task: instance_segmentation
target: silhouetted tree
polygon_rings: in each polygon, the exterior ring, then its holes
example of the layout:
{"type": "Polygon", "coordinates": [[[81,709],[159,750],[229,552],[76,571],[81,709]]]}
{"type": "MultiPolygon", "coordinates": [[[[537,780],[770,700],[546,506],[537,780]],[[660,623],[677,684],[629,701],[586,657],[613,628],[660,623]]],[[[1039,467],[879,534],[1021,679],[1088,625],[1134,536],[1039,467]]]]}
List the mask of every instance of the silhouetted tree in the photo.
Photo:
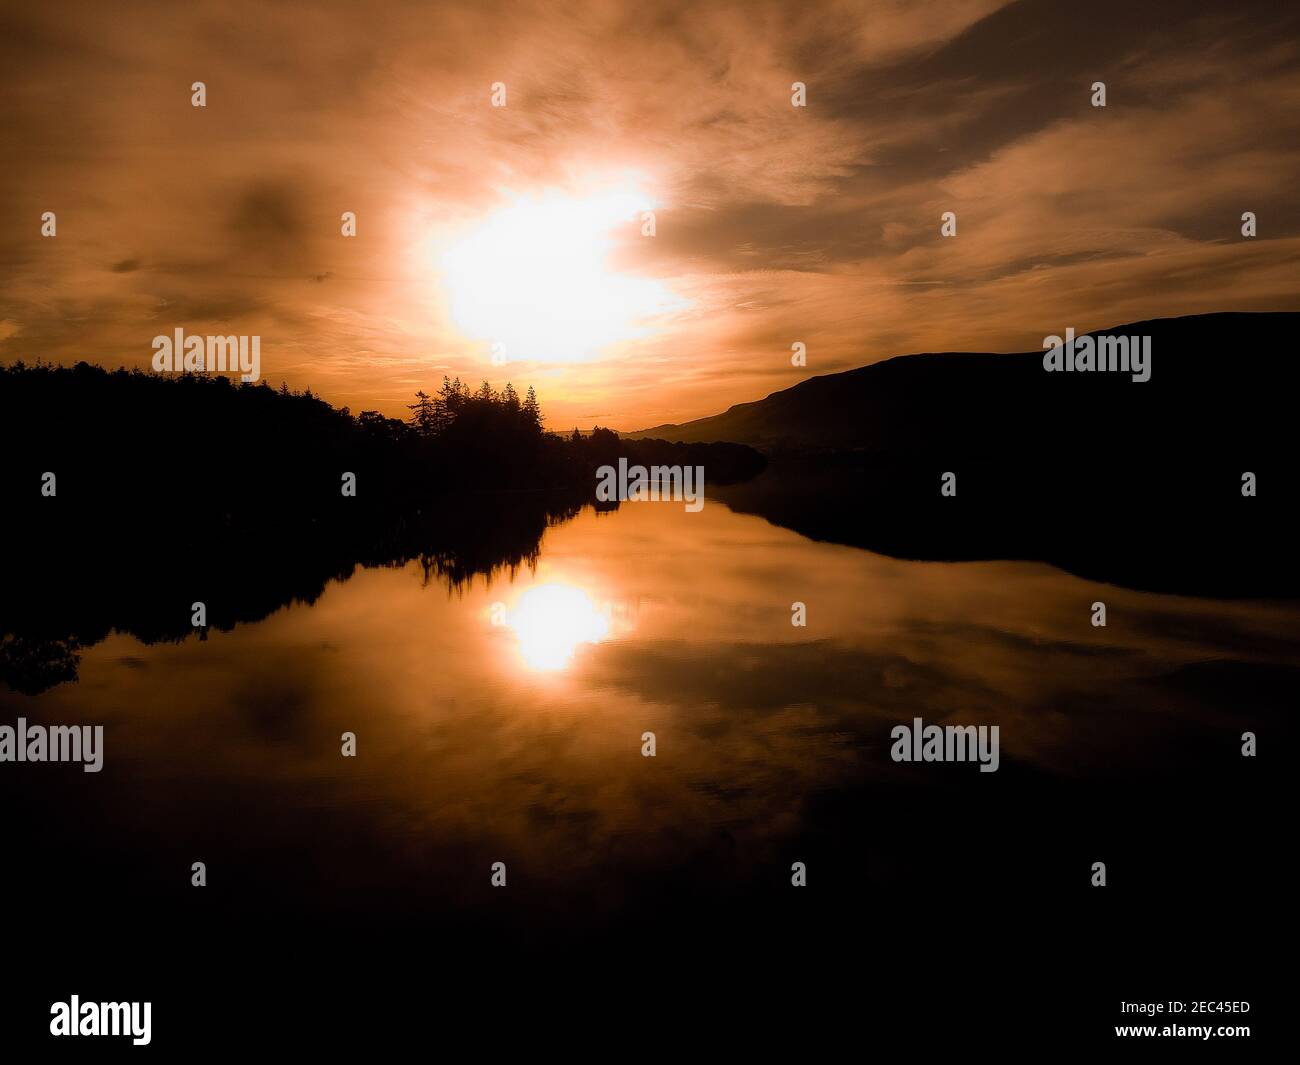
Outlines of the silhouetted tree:
{"type": "Polygon", "coordinates": [[[540,408],[534,388],[530,386],[527,391],[525,400],[522,409],[529,422],[536,428],[541,429],[542,419],[540,408]]]}
{"type": "Polygon", "coordinates": [[[437,432],[439,428],[438,408],[434,401],[425,393],[421,390],[416,392],[416,404],[408,405],[407,409],[413,411],[409,422],[421,435],[430,436],[437,432]]]}

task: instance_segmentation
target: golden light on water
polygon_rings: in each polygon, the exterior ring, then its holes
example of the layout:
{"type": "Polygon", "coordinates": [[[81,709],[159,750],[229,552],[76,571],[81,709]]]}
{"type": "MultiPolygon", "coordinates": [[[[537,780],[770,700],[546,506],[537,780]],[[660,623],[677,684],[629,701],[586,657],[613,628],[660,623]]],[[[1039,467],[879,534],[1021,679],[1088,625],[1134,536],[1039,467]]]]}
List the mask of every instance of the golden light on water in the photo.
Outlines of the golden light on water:
{"type": "Polygon", "coordinates": [[[532,587],[525,591],[505,619],[505,625],[513,631],[517,639],[521,656],[528,667],[540,671],[555,671],[564,669],[570,664],[579,645],[600,643],[610,634],[610,618],[598,608],[583,590],[571,585],[550,583],[532,587]]]}

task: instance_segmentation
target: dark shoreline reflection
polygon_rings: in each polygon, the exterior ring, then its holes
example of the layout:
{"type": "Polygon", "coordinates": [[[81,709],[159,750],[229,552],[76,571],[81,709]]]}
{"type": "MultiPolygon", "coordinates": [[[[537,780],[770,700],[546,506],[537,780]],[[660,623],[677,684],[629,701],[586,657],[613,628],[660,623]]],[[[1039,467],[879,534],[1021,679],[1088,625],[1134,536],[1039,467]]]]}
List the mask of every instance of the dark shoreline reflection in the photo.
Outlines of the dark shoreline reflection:
{"type": "Polygon", "coordinates": [[[228,631],[236,625],[260,621],[288,604],[316,602],[329,581],[346,580],[357,567],[400,566],[416,560],[428,582],[440,582],[453,592],[478,576],[508,575],[536,563],[541,538],[548,526],[573,518],[583,505],[580,494],[518,491],[452,495],[428,508],[392,514],[357,504],[351,514],[340,508],[305,521],[299,516],[247,524],[206,515],[174,516],[159,509],[150,520],[134,516],[130,526],[104,525],[102,514],[82,515],[51,507],[51,515],[0,532],[0,568],[5,594],[0,601],[0,683],[31,696],[62,682],[76,681],[80,655],[115,632],[130,634],[146,645],[194,638],[191,603],[205,602],[210,631],[228,631]]]}
{"type": "Polygon", "coordinates": [[[932,561],[1020,560],[1046,562],[1081,577],[1147,591],[1229,598],[1300,598],[1300,566],[1296,566],[1289,508],[1297,484],[1293,469],[1274,458],[1249,463],[1267,490],[1250,498],[1240,495],[1242,469],[1225,462],[1203,461],[1146,465],[1140,461],[1053,464],[1050,456],[1027,454],[1012,462],[993,462],[950,455],[904,461],[845,452],[819,455],[776,455],[761,474],[743,483],[710,486],[709,494],[740,513],[754,514],[816,540],[858,547],[897,558],[932,561]],[[939,490],[942,473],[957,473],[957,496],[943,499],[939,490]]]}
{"type": "Polygon", "coordinates": [[[1239,756],[1244,728],[1286,746],[1300,663],[1300,606],[1294,603],[1208,600],[1104,588],[1037,563],[912,563],[805,538],[710,502],[699,515],[658,503],[582,512],[519,540],[518,567],[475,568],[471,580],[430,582],[448,567],[437,555],[347,570],[261,619],[195,640],[145,642],[120,630],[81,650],[80,680],[29,697],[0,689],[0,719],[104,724],[107,758],[99,775],[60,765],[0,766],[0,799],[25,810],[11,827],[11,852],[23,875],[4,890],[56,904],[92,889],[96,902],[156,930],[195,917],[318,923],[343,913],[383,926],[472,935],[486,928],[538,935],[622,925],[644,914],[761,913],[788,904],[790,862],[808,861],[817,905],[915,894],[995,902],[1087,896],[1086,864],[1102,851],[1128,892],[1155,904],[1171,891],[1238,902],[1277,875],[1276,819],[1288,787],[1276,761],[1239,756]],[[983,776],[972,766],[904,766],[889,760],[889,728],[913,718],[1000,726],[1001,769],[983,776]],[[509,865],[509,894],[494,894],[487,873],[494,860],[509,865]],[[200,893],[188,885],[190,862],[207,861],[211,886],[200,893]],[[1088,605],[1101,595],[1111,608],[1108,628],[1091,628],[1088,605]],[[1206,862],[1207,839],[1230,847],[1231,862],[1206,862]],[[809,604],[809,627],[790,626],[790,602],[809,604]],[[340,757],[342,732],[358,735],[358,758],[340,757]],[[658,757],[640,756],[643,732],[657,734],[658,757]]]}

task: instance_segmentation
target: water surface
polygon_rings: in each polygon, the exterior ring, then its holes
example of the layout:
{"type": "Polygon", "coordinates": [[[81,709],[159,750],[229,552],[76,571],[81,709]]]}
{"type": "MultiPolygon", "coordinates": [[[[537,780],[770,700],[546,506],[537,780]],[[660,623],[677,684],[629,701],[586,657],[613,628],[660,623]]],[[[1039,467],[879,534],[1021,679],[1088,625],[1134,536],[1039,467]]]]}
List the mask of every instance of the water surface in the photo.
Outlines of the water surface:
{"type": "Polygon", "coordinates": [[[29,810],[15,832],[29,887],[68,892],[79,882],[162,913],[191,904],[190,863],[208,864],[207,907],[230,912],[330,913],[345,910],[434,919],[492,913],[491,863],[506,862],[511,913],[526,924],[541,913],[582,922],[617,919],[633,903],[673,908],[718,899],[751,903],[787,891],[792,861],[808,863],[810,885],[845,894],[934,890],[1063,896],[1086,886],[1087,866],[1101,855],[1148,892],[1184,891],[1204,831],[1240,829],[1275,785],[1239,753],[1243,729],[1275,736],[1289,712],[1300,654],[1300,611],[1294,603],[1210,600],[1140,593],[1078,579],[1042,563],[912,563],[810,539],[713,502],[694,515],[673,504],[629,504],[606,514],[589,509],[545,531],[534,562],[453,582],[417,562],[361,568],[256,622],[152,646],[119,632],[82,651],[78,679],[30,697],[2,691],[3,720],[105,725],[106,761],[99,775],[62,765],[5,765],[5,791],[29,810]],[[981,775],[974,765],[904,765],[889,759],[891,726],[912,721],[1000,726],[1001,769],[981,775]],[[343,733],[355,733],[357,757],[340,756],[343,733]],[[1107,603],[1107,627],[1090,623],[1096,601],[1107,603]],[[791,625],[793,603],[806,604],[807,627],[791,625]],[[642,756],[644,733],[655,733],[656,757],[642,756]]]}

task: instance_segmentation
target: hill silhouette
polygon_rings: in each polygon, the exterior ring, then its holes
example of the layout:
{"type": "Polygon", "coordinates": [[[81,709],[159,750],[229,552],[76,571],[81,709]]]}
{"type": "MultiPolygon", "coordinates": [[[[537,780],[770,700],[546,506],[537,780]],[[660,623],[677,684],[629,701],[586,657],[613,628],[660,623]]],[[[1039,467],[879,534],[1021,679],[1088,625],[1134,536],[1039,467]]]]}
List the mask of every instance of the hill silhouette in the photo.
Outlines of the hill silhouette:
{"type": "Polygon", "coordinates": [[[858,450],[885,457],[961,455],[999,457],[1055,446],[1118,453],[1184,454],[1193,452],[1245,454],[1282,440],[1291,417],[1291,395],[1298,376],[1293,361],[1282,354],[1300,331],[1300,313],[1223,313],[1143,321],[1085,334],[1152,337],[1151,380],[1135,383],[1127,373],[1044,372],[1042,351],[1018,354],[948,352],[904,355],[846,372],[813,377],[754,402],[739,404],[711,417],[624,434],[629,439],[651,437],[680,442],[732,441],[772,452],[809,453],[858,450]]]}
{"type": "Polygon", "coordinates": [[[771,461],[762,477],[714,492],[726,504],[813,537],[900,557],[930,560],[1020,559],[1046,561],[1087,577],[1152,590],[1223,596],[1290,596],[1300,594],[1300,582],[1288,531],[1297,478],[1291,458],[1297,369],[1287,352],[1300,325],[1297,313],[1226,313],[1139,322],[1088,335],[1151,336],[1151,378],[1139,383],[1123,372],[1045,372],[1042,352],[1015,354],[943,353],[902,356],[848,372],[818,377],[710,418],[636,433],[678,441],[731,440],[763,449],[771,461]],[[955,474],[956,496],[941,496],[941,476],[955,474]],[[1243,495],[1243,475],[1256,478],[1257,495],[1243,495]]]}

